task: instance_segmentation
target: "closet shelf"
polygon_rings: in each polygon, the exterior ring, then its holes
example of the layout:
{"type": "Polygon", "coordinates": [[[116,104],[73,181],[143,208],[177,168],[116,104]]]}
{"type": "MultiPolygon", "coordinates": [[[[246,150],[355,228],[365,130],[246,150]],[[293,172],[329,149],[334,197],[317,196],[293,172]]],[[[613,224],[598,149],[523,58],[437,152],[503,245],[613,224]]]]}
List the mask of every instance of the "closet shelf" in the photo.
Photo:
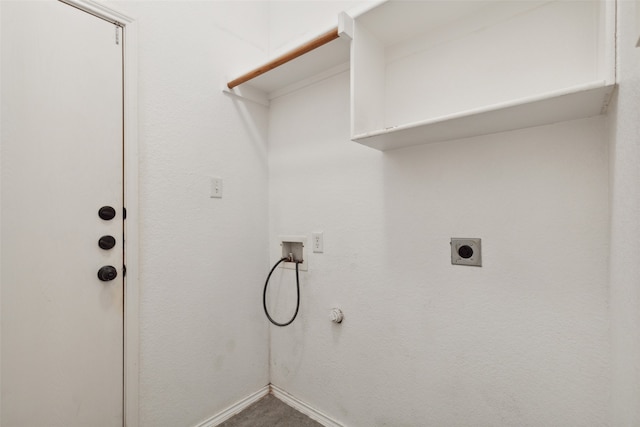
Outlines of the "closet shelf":
{"type": "Polygon", "coordinates": [[[311,40],[257,68],[227,83],[227,88],[232,89],[241,84],[258,77],[263,74],[283,65],[293,60],[338,38],[339,36],[337,26],[327,32],[311,40]]]}
{"type": "Polygon", "coordinates": [[[511,2],[487,0],[448,2],[434,1],[412,2],[390,0],[354,18],[353,43],[351,57],[351,140],[379,150],[387,150],[428,143],[490,134],[594,116],[604,113],[615,85],[615,1],[605,0],[542,0],[511,2]]]}
{"type": "Polygon", "coordinates": [[[462,112],[426,120],[378,130],[353,136],[352,140],[367,146],[383,151],[428,143],[452,140],[514,130],[595,116],[605,113],[615,86],[602,81],[569,89],[462,112]]]}
{"type": "Polygon", "coordinates": [[[322,32],[310,39],[303,40],[293,48],[278,57],[263,64],[250,71],[231,80],[225,84],[224,91],[240,95],[243,86],[247,86],[256,89],[268,98],[282,90],[313,78],[315,76],[328,72],[337,68],[348,69],[350,54],[351,31],[350,27],[351,21],[347,14],[342,13],[337,17],[338,25],[330,30],[322,32]]]}
{"type": "Polygon", "coordinates": [[[615,0],[531,0],[407,1],[389,0],[369,4],[361,9],[339,13],[337,27],[304,41],[287,53],[225,84],[224,91],[268,105],[269,100],[350,68],[351,140],[381,151],[428,143],[490,134],[594,116],[604,113],[616,84],[615,65],[615,0]]]}

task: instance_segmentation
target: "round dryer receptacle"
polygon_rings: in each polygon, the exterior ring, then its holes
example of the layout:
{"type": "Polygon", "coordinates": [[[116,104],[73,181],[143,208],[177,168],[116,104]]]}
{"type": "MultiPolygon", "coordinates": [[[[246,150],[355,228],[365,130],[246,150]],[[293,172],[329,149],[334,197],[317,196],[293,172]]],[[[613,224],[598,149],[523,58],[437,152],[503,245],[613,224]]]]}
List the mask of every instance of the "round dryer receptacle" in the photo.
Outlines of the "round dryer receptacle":
{"type": "Polygon", "coordinates": [[[472,257],[474,253],[473,249],[469,246],[468,245],[464,245],[460,247],[459,246],[458,253],[461,258],[468,259],[472,257]]]}

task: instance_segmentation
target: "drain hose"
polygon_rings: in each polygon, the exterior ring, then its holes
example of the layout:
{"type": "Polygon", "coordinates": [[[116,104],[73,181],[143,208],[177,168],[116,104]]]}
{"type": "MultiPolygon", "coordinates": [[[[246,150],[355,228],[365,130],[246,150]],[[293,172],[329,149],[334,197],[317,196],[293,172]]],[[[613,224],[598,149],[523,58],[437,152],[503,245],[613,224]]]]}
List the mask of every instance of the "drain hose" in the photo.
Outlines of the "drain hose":
{"type": "Polygon", "coordinates": [[[288,325],[292,323],[296,317],[298,313],[300,302],[300,292],[299,281],[298,266],[300,262],[298,261],[295,262],[296,266],[296,278],[297,300],[295,312],[292,318],[288,322],[284,323],[280,323],[274,320],[270,315],[267,308],[266,301],[266,297],[269,281],[272,274],[279,264],[285,261],[289,261],[289,258],[282,258],[274,265],[269,273],[265,283],[263,294],[263,305],[264,311],[269,321],[273,324],[277,326],[283,327],[288,325]]]}

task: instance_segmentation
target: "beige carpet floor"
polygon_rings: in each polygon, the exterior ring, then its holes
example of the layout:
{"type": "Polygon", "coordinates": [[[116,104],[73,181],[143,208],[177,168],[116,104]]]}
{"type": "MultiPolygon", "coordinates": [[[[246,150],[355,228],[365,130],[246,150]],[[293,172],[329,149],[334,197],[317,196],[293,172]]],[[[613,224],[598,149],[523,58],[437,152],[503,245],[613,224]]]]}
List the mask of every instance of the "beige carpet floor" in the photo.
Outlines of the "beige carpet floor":
{"type": "Polygon", "coordinates": [[[307,416],[297,411],[271,395],[268,395],[263,398],[238,414],[218,426],[221,427],[321,427],[323,426],[307,416]]]}

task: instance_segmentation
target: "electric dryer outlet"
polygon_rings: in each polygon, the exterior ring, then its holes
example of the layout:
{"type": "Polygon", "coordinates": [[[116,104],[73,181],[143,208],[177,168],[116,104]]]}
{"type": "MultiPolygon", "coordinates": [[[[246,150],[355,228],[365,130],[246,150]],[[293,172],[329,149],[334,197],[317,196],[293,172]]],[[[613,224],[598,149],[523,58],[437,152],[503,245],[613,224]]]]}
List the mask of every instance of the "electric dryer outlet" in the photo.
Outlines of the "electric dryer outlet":
{"type": "Polygon", "coordinates": [[[451,238],[451,263],[454,265],[461,265],[482,267],[481,244],[481,238],[451,238]]]}

